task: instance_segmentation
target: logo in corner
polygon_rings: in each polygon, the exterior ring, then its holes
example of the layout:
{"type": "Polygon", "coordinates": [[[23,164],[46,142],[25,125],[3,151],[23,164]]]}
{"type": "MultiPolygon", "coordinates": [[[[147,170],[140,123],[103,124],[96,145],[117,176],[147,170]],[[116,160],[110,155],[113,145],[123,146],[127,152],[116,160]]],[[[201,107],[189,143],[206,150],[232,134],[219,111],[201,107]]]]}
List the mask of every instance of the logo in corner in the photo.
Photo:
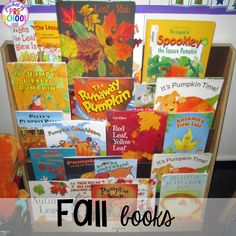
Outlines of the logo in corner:
{"type": "Polygon", "coordinates": [[[27,22],[29,17],[29,13],[27,8],[23,3],[15,1],[13,1],[8,3],[3,7],[2,12],[2,17],[3,21],[7,27],[16,29],[22,26],[27,22]]]}

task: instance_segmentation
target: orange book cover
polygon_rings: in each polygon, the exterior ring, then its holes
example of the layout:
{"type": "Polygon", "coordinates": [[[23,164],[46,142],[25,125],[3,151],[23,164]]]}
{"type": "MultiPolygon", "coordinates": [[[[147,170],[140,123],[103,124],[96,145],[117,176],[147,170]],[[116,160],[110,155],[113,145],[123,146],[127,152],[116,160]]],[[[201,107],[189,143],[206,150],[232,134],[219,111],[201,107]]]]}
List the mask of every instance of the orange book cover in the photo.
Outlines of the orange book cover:
{"type": "Polygon", "coordinates": [[[18,110],[59,110],[63,111],[64,115],[64,119],[70,119],[70,108],[68,88],[66,67],[65,63],[59,62],[55,63],[33,62],[18,62],[16,63],[8,63],[8,69],[11,82],[18,110]]]}

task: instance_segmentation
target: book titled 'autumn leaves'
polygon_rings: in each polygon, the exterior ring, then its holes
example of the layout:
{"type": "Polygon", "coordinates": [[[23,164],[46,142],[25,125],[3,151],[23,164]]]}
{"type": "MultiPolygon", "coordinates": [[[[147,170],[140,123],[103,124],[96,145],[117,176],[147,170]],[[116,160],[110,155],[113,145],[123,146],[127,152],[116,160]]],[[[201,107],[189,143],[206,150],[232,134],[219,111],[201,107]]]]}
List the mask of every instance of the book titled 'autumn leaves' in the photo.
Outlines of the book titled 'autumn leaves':
{"type": "Polygon", "coordinates": [[[82,1],[76,1],[70,2],[58,1],[56,4],[59,34],[63,61],[67,62],[69,84],[73,84],[73,77],[110,76],[118,77],[131,76],[132,72],[133,42],[134,26],[134,19],[135,3],[131,2],[108,2],[92,1],[88,2],[82,1]]]}

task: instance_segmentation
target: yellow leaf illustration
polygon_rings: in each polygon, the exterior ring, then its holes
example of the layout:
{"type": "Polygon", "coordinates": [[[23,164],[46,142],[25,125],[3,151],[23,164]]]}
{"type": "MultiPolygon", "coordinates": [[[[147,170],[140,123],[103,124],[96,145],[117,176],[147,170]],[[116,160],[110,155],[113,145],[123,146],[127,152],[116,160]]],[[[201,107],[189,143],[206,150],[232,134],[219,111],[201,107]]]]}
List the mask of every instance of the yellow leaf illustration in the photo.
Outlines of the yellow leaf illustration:
{"type": "Polygon", "coordinates": [[[95,27],[95,23],[96,24],[101,22],[99,18],[97,17],[100,15],[96,14],[92,14],[88,16],[85,16],[84,19],[84,24],[88,30],[89,31],[94,31],[95,27]]]}
{"type": "Polygon", "coordinates": [[[156,130],[159,130],[161,122],[160,124],[160,122],[161,116],[160,116],[154,112],[140,112],[139,111],[138,116],[140,120],[140,126],[139,130],[140,132],[145,131],[147,131],[151,129],[152,128],[156,130]]]}
{"type": "Polygon", "coordinates": [[[80,10],[79,13],[84,16],[87,16],[91,14],[94,10],[94,8],[89,7],[89,4],[84,5],[80,10]]]}

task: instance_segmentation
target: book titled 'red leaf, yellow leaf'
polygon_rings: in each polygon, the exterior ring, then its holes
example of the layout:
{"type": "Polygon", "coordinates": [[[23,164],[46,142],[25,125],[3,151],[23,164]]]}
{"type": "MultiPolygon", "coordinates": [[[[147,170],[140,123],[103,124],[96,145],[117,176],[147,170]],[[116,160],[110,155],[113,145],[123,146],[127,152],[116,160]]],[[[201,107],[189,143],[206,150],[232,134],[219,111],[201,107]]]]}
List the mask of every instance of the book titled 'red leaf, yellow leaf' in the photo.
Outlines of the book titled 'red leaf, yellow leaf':
{"type": "Polygon", "coordinates": [[[147,20],[146,29],[146,38],[143,67],[143,82],[148,82],[150,83],[155,82],[156,78],[161,77],[204,77],[206,70],[210,50],[215,28],[215,22],[199,21],[189,21],[167,20],[147,20]]]}

